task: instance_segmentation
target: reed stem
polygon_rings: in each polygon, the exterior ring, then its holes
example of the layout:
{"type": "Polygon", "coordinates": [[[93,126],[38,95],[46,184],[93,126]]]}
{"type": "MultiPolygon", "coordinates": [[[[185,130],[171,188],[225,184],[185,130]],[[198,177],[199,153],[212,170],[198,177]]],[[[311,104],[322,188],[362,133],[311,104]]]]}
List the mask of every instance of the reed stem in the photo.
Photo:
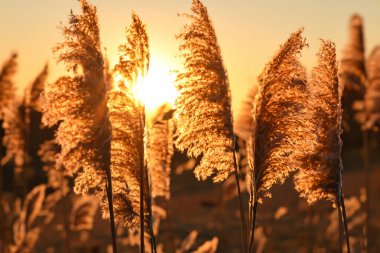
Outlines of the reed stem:
{"type": "Polygon", "coordinates": [[[139,181],[140,187],[140,251],[141,253],[145,253],[144,231],[144,189],[145,179],[144,181],[145,173],[145,144],[144,140],[145,134],[145,107],[142,105],[139,106],[140,114],[140,126],[143,132],[143,142],[140,148],[140,183],[139,181]]]}
{"type": "Polygon", "coordinates": [[[235,146],[236,144],[236,138],[234,135],[233,140],[233,150],[234,168],[235,180],[236,180],[238,195],[240,212],[241,228],[242,236],[242,240],[244,253],[248,252],[247,251],[247,245],[246,228],[245,221],[244,208],[243,206],[241,192],[239,178],[239,170],[237,161],[236,156],[235,146]]]}
{"type": "Polygon", "coordinates": [[[254,202],[252,210],[252,215],[251,213],[252,219],[252,220],[250,232],[250,237],[249,252],[252,253],[253,253],[254,248],[253,248],[255,232],[256,217],[258,201],[257,202],[255,195],[254,198],[254,202]]]}
{"type": "MultiPolygon", "coordinates": [[[[110,168],[110,164],[108,163],[106,167],[106,174],[107,178],[106,189],[108,202],[110,215],[110,226],[112,238],[112,241],[113,253],[117,253],[117,239],[115,222],[114,217],[113,202],[112,183],[111,173],[110,168]]],[[[107,161],[109,160],[108,158],[107,161]]]]}
{"type": "Polygon", "coordinates": [[[347,253],[350,253],[350,249],[349,234],[347,222],[346,212],[345,207],[344,198],[345,197],[341,196],[341,204],[343,216],[343,221],[345,229],[345,236],[347,249],[347,253]]]}
{"type": "Polygon", "coordinates": [[[343,232],[342,215],[340,207],[341,207],[341,203],[340,198],[341,197],[340,195],[337,199],[336,203],[338,211],[339,230],[339,253],[342,253],[343,251],[343,242],[342,237],[343,232]]]}
{"type": "MultiPolygon", "coordinates": [[[[156,253],[157,252],[156,247],[156,242],[154,233],[152,223],[153,218],[152,220],[153,215],[152,214],[152,209],[151,194],[151,189],[149,189],[147,202],[148,206],[148,220],[150,236],[151,246],[151,251],[152,253],[156,253]]],[[[148,169],[146,165],[148,163],[145,163],[145,171],[148,171],[148,169]]]]}

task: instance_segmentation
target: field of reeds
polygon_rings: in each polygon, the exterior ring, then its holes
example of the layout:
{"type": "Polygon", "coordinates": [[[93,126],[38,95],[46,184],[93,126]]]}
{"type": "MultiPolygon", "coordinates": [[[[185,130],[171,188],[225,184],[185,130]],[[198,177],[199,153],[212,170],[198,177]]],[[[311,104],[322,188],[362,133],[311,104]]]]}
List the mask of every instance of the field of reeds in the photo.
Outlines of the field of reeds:
{"type": "Polygon", "coordinates": [[[232,114],[230,83],[214,27],[206,6],[199,0],[193,0],[189,12],[178,15],[187,22],[176,36],[179,45],[178,54],[182,67],[174,70],[176,94],[174,102],[164,101],[153,110],[147,109],[147,99],[141,86],[150,69],[150,43],[146,25],[134,11],[125,30],[125,42],[118,47],[118,62],[112,67],[102,47],[96,7],[86,0],[79,0],[80,12],[69,12],[68,20],[61,23],[62,40],[53,49],[57,62],[66,66],[66,73],[53,82],[47,82],[50,66],[45,67],[22,93],[15,81],[19,63],[17,52],[10,52],[9,59],[3,59],[0,74],[1,167],[0,172],[0,253],[58,253],[133,252],[150,253],[281,252],[304,253],[351,252],[380,252],[380,183],[380,94],[380,46],[367,53],[364,46],[364,19],[355,13],[348,21],[348,39],[341,56],[338,60],[334,42],[323,38],[315,55],[316,63],[309,74],[301,62],[303,49],[309,46],[302,27],[288,33],[262,70],[236,117],[232,114]]]}

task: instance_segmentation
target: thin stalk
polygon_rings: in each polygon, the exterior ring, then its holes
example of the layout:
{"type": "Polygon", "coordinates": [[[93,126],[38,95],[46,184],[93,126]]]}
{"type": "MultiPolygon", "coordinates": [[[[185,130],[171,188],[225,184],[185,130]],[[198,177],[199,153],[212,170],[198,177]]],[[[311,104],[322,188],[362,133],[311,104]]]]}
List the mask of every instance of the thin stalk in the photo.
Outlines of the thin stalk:
{"type": "MultiPolygon", "coordinates": [[[[149,189],[147,202],[148,206],[148,220],[150,236],[151,246],[151,251],[152,253],[156,253],[156,242],[154,233],[152,225],[152,216],[153,218],[152,211],[151,194],[150,195],[151,191],[150,186],[149,189]]],[[[145,163],[145,171],[148,171],[148,169],[146,165],[148,163],[145,163]]]]}
{"type": "Polygon", "coordinates": [[[258,202],[254,196],[254,202],[252,210],[252,217],[251,230],[250,237],[249,252],[252,253],[253,253],[254,248],[253,248],[255,232],[255,228],[256,218],[257,208],[258,202]]]}
{"type": "MultiPolygon", "coordinates": [[[[151,245],[152,243],[151,249],[153,253],[157,253],[156,245],[156,241],[152,225],[152,220],[150,217],[150,229],[151,245]]],[[[150,211],[150,216],[152,216],[151,212],[150,211]]]]}
{"type": "Polygon", "coordinates": [[[112,239],[113,253],[117,253],[117,239],[115,222],[114,217],[113,202],[112,183],[111,173],[110,168],[109,159],[107,159],[106,172],[107,179],[106,186],[107,197],[108,201],[110,216],[110,225],[112,237],[112,239]]]}
{"type": "Polygon", "coordinates": [[[342,236],[343,230],[342,219],[342,215],[340,207],[341,207],[340,202],[341,202],[340,199],[340,195],[337,199],[336,203],[338,211],[339,230],[339,253],[342,253],[343,251],[343,243],[342,236]]]}
{"type": "MultiPolygon", "coordinates": [[[[140,153],[141,157],[140,164],[140,183],[139,181],[140,187],[140,251],[141,253],[145,253],[144,231],[144,175],[145,161],[144,156],[145,156],[144,152],[145,150],[144,143],[143,143],[140,148],[140,153]]],[[[141,127],[144,131],[143,135],[143,139],[144,139],[145,131],[145,110],[144,106],[140,106],[140,121],[141,127]]]]}
{"type": "Polygon", "coordinates": [[[240,185],[239,178],[239,170],[237,161],[236,156],[235,146],[236,144],[236,138],[234,135],[233,140],[233,150],[234,168],[235,180],[236,180],[238,195],[240,211],[241,228],[242,234],[242,240],[244,253],[248,252],[247,251],[247,242],[246,231],[245,220],[244,209],[242,201],[240,185]]]}
{"type": "Polygon", "coordinates": [[[343,220],[345,228],[345,234],[347,250],[347,253],[350,253],[350,249],[349,234],[347,222],[346,212],[345,208],[344,199],[342,195],[341,197],[341,204],[343,216],[343,220]]]}
{"type": "Polygon", "coordinates": [[[366,175],[366,202],[365,206],[366,210],[366,219],[365,223],[366,229],[366,237],[367,243],[366,241],[367,252],[369,252],[370,242],[370,166],[369,145],[369,133],[366,129],[363,132],[363,164],[366,175]]]}
{"type": "MultiPolygon", "coordinates": [[[[5,233],[6,229],[4,224],[6,223],[4,222],[6,218],[2,207],[0,207],[0,241],[1,239],[0,248],[0,252],[3,253],[5,252],[5,233]]],[[[1,144],[0,146],[0,201],[4,200],[3,199],[4,181],[3,174],[4,172],[2,166],[1,168],[2,150],[3,146],[1,144]]],[[[2,135],[0,138],[0,142],[2,142],[2,135]]],[[[0,126],[2,125],[1,123],[0,126]]]]}
{"type": "MultiPolygon", "coordinates": [[[[140,252],[143,253],[145,252],[144,237],[144,214],[143,197],[143,188],[142,186],[144,182],[144,177],[143,168],[141,168],[140,171],[140,252]]],[[[140,167],[142,167],[141,165],[140,167]]]]}

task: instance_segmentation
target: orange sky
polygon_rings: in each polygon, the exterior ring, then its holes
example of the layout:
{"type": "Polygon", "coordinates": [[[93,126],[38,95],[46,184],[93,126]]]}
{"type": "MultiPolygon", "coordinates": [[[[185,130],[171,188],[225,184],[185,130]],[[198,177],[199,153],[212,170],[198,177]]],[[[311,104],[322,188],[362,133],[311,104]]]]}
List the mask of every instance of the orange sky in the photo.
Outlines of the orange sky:
{"type": "MultiPolygon", "coordinates": [[[[380,1],[337,0],[333,1],[299,0],[263,0],[259,1],[245,0],[230,1],[226,0],[204,0],[214,24],[230,79],[234,112],[238,111],[241,102],[250,86],[254,84],[257,76],[265,64],[289,34],[301,26],[305,27],[305,35],[310,45],[309,49],[304,50],[302,60],[308,70],[313,66],[319,38],[331,39],[337,44],[338,56],[347,37],[347,25],[350,14],[356,12],[364,16],[367,54],[376,44],[380,44],[380,17],[378,13],[380,9],[380,1]]],[[[53,1],[49,0],[0,0],[0,29],[1,35],[0,58],[1,63],[7,59],[13,49],[20,53],[20,68],[16,80],[20,90],[31,81],[42,68],[45,62],[49,61],[51,73],[48,81],[53,81],[60,75],[64,74],[64,67],[56,65],[51,48],[62,39],[58,26],[61,20],[65,24],[70,9],[78,12],[78,4],[76,0],[53,1]]],[[[106,49],[112,64],[116,61],[118,44],[125,42],[124,29],[130,22],[130,14],[133,9],[148,26],[152,58],[169,67],[175,68],[178,44],[174,37],[180,29],[184,20],[176,14],[190,9],[191,0],[131,0],[127,1],[117,0],[94,0],[90,2],[97,5],[101,29],[102,44],[106,49]]]]}

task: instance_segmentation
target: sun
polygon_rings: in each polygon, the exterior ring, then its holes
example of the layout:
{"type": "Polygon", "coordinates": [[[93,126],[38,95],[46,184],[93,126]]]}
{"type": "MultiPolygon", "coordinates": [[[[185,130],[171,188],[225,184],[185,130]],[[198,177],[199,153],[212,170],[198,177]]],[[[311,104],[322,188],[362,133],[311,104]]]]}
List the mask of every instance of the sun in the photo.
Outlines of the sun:
{"type": "Polygon", "coordinates": [[[136,86],[136,95],[144,104],[147,111],[153,111],[159,107],[164,104],[170,104],[172,107],[177,96],[177,91],[175,87],[175,75],[170,71],[170,67],[157,59],[151,59],[149,69],[145,77],[140,77],[138,82],[136,86]]]}

